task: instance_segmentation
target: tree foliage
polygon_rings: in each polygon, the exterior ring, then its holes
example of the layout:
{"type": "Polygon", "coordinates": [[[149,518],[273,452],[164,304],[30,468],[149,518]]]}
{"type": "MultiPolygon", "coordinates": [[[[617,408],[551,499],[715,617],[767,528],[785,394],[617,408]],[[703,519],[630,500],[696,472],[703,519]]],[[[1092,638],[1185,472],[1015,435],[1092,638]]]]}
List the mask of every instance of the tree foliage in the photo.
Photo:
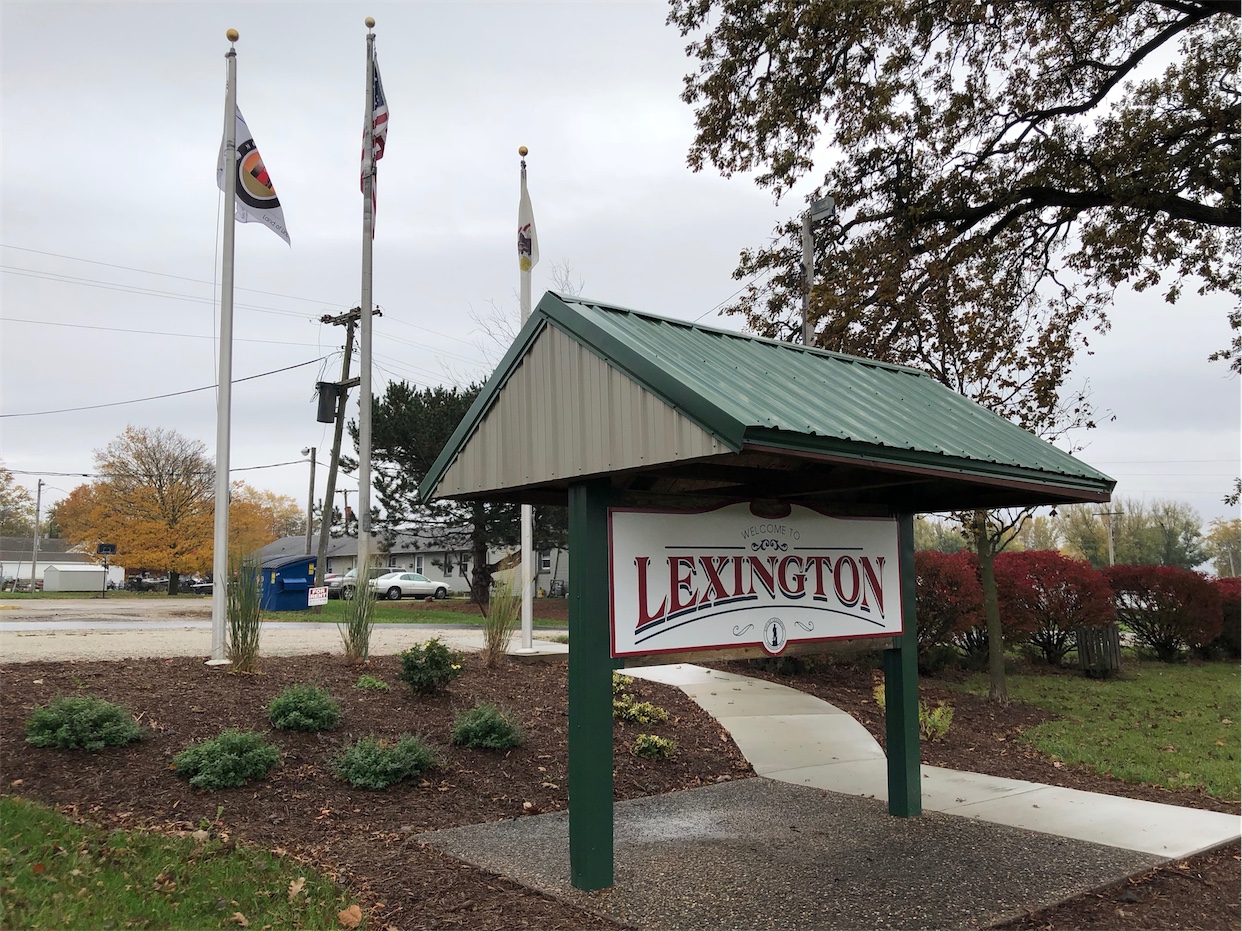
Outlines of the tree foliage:
{"type": "MultiPolygon", "coordinates": [[[[518,505],[480,502],[459,502],[443,499],[422,503],[417,489],[482,388],[478,383],[464,388],[438,386],[420,389],[406,382],[391,382],[382,398],[376,398],[372,410],[372,460],[375,488],[386,515],[382,522],[388,530],[414,530],[447,550],[468,550],[472,554],[471,595],[483,609],[489,604],[492,575],[499,567],[499,562],[490,560],[491,550],[520,545],[520,515],[518,505]]],[[[565,508],[535,508],[534,539],[536,549],[565,546],[565,508]]],[[[350,427],[357,442],[356,428],[350,427]]]]}
{"type": "Polygon", "coordinates": [[[1106,506],[1072,505],[1058,509],[1057,524],[1068,554],[1075,558],[1088,560],[1096,569],[1109,565],[1108,532],[1112,523],[1114,563],[1134,565],[1164,565],[1192,569],[1206,561],[1212,555],[1203,540],[1201,517],[1191,506],[1183,502],[1160,499],[1148,503],[1135,499],[1119,497],[1106,506]]]}
{"type": "MultiPolygon", "coordinates": [[[[104,449],[95,451],[94,460],[100,478],[76,488],[58,505],[57,516],[67,540],[92,554],[98,542],[116,543],[114,562],[132,568],[142,568],[169,573],[169,593],[178,593],[180,575],[209,571],[213,563],[215,469],[201,441],[189,439],[170,429],[129,427],[104,449]]],[[[279,537],[286,508],[297,505],[290,498],[257,491],[240,482],[233,485],[230,509],[230,550],[248,553],[279,537]]]]}
{"type": "Polygon", "coordinates": [[[1052,549],[1001,553],[995,561],[1001,614],[1016,627],[1031,630],[1027,641],[1038,649],[1049,664],[1061,665],[1065,657],[1076,645],[1076,629],[1083,627],[1102,626],[1115,620],[1111,589],[1106,579],[1087,562],[1068,559],[1052,549]]]}
{"type": "MultiPolygon", "coordinates": [[[[1096,321],[1122,282],[1141,290],[1166,280],[1165,299],[1176,301],[1187,278],[1197,278],[1200,290],[1239,294],[1239,6],[1228,0],[1032,0],[988,4],[972,0],[879,0],[867,4],[827,0],[672,0],[669,22],[692,40],[686,50],[699,67],[686,77],[683,99],[695,107],[696,135],[687,161],[696,171],[710,164],[725,174],[757,171],[756,182],[781,196],[814,170],[825,151],[833,161],[813,195],[834,194],[842,217],[842,248],[821,258],[812,316],[830,348],[860,329],[905,336],[914,321],[934,322],[925,309],[933,303],[949,309],[997,300],[1017,306],[1016,296],[1041,288],[1061,305],[1057,317],[1096,321]]],[[[744,253],[736,277],[772,275],[765,285],[752,284],[736,307],[759,332],[789,331],[801,291],[798,223],[792,220],[770,247],[744,253]]],[[[1238,366],[1237,340],[1226,354],[1238,366]]]]}
{"type": "Polygon", "coordinates": [[[983,623],[982,593],[977,574],[977,561],[972,553],[961,551],[950,553],[929,549],[915,552],[917,634],[920,654],[925,655],[934,648],[949,644],[952,640],[983,623]]]}
{"type": "Polygon", "coordinates": [[[35,503],[28,490],[18,484],[9,470],[0,465],[0,536],[29,536],[33,534],[35,511],[35,503]]]}
{"type": "Polygon", "coordinates": [[[1242,572],[1242,521],[1238,518],[1227,519],[1217,518],[1210,522],[1204,541],[1216,575],[1222,579],[1239,576],[1242,572]]]}

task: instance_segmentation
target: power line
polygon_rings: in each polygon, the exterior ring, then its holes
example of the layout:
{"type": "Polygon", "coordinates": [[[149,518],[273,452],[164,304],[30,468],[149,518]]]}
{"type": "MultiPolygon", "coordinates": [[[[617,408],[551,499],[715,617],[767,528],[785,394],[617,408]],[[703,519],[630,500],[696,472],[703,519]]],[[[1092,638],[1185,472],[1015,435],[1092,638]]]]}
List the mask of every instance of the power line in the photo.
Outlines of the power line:
{"type": "MultiPolygon", "coordinates": [[[[211,385],[143,398],[93,405],[44,411],[0,414],[0,418],[7,418],[27,416],[38,416],[113,407],[180,396],[215,389],[217,385],[211,385]]],[[[325,357],[320,357],[305,362],[233,380],[232,385],[292,370],[321,362],[325,357]]]]}
{"type": "MultiPolygon", "coordinates": [[[[212,340],[216,339],[215,335],[190,334],[127,328],[109,327],[96,325],[35,320],[24,318],[6,317],[0,318],[0,322],[8,322],[91,330],[125,333],[129,334],[212,340]]],[[[243,342],[304,347],[309,348],[321,348],[317,345],[304,342],[283,341],[235,337],[233,342],[243,342]]]]}

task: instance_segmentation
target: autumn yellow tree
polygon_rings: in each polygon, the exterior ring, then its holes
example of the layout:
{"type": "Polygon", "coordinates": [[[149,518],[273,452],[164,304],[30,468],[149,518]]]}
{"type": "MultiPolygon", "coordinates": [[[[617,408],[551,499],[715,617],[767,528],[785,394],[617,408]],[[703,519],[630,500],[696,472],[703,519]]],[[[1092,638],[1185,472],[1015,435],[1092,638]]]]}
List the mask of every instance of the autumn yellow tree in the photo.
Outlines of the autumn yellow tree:
{"type": "Polygon", "coordinates": [[[231,496],[229,526],[230,552],[240,554],[251,553],[278,538],[305,532],[305,519],[298,504],[292,497],[254,488],[242,482],[233,482],[231,496]]]}

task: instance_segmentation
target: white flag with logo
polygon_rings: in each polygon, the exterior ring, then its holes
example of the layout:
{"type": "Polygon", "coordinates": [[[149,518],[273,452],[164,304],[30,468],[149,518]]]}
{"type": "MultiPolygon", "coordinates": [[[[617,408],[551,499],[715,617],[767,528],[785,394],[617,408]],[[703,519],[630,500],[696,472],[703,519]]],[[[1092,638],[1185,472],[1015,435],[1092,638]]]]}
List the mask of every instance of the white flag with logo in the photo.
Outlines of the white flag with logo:
{"type": "MultiPolygon", "coordinates": [[[[236,221],[242,223],[259,222],[270,228],[286,242],[290,242],[281,206],[259,152],[239,108],[236,112],[236,221]]],[[[223,142],[218,161],[217,178],[220,189],[225,190],[225,156],[223,142]]]]}
{"type": "Polygon", "coordinates": [[[523,169],[518,218],[518,244],[519,266],[522,271],[530,271],[538,263],[539,257],[538,240],[534,222],[532,206],[526,186],[524,166],[523,169]]]}

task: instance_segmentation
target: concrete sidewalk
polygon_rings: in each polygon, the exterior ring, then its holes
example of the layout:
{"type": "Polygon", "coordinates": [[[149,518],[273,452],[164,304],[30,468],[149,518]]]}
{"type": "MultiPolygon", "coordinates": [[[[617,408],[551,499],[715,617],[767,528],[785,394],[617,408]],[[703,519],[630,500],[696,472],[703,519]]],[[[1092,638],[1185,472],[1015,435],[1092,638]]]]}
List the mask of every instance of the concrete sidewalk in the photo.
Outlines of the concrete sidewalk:
{"type": "MultiPolygon", "coordinates": [[[[882,800],[888,799],[885,752],[859,722],[829,703],[781,685],[687,664],[627,669],[624,674],[678,686],[724,726],[759,775],[787,783],[882,800]]],[[[923,765],[923,809],[1155,855],[1163,859],[1179,859],[1232,842],[1242,834],[1242,820],[1237,816],[923,765]]]]}

